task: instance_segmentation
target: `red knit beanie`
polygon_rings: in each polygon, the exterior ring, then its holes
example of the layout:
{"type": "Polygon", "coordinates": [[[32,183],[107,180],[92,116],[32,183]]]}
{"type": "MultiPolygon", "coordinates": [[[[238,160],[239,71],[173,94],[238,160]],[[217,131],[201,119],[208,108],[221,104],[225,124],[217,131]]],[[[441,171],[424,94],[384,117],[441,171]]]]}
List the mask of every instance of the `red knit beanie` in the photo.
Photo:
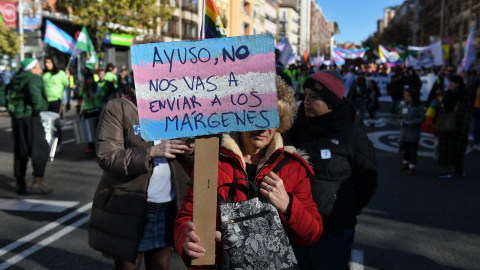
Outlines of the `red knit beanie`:
{"type": "Polygon", "coordinates": [[[324,70],[318,72],[306,79],[304,85],[304,89],[308,88],[312,90],[325,99],[325,101],[335,107],[339,105],[344,97],[344,85],[342,76],[338,72],[334,70],[324,70]]]}

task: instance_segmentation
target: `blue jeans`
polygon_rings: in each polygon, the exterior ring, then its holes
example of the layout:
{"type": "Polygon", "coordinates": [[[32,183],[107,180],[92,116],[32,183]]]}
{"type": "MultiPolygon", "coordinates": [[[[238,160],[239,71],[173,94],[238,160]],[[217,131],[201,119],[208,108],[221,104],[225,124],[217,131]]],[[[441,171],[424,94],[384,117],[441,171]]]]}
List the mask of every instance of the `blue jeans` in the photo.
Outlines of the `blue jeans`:
{"type": "Polygon", "coordinates": [[[324,230],[320,239],[318,242],[310,246],[302,246],[292,243],[295,254],[301,270],[317,270],[331,269],[338,270],[349,269],[348,263],[350,260],[351,250],[354,240],[355,228],[346,228],[348,229],[331,230],[327,232],[324,230]]]}

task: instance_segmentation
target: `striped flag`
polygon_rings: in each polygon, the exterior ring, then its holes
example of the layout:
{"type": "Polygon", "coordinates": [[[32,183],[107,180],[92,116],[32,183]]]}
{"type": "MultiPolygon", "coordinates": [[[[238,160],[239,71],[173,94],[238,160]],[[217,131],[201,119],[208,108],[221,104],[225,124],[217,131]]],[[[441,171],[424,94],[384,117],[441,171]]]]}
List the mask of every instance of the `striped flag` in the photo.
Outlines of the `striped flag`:
{"type": "Polygon", "coordinates": [[[287,67],[291,65],[296,63],[297,55],[298,57],[297,53],[291,53],[289,57],[288,56],[287,64],[285,66],[287,67]]]}
{"type": "Polygon", "coordinates": [[[227,37],[219,13],[213,0],[204,0],[204,20],[202,26],[201,35],[202,39],[227,37]]]}
{"type": "Polygon", "coordinates": [[[293,49],[290,44],[288,40],[289,39],[285,37],[282,41],[278,42],[276,46],[275,44],[275,48],[280,50],[281,52],[280,57],[279,55],[278,61],[280,61],[286,68],[289,64],[289,59],[293,51],[293,49]]]}
{"type": "Polygon", "coordinates": [[[88,68],[92,70],[95,68],[95,65],[98,60],[94,46],[88,34],[88,32],[85,26],[83,26],[83,27],[77,38],[76,48],[77,48],[82,51],[85,51],[87,55],[86,66],[88,68]]]}
{"type": "Polygon", "coordinates": [[[45,33],[44,42],[57,49],[60,51],[70,54],[78,54],[76,47],[76,43],[73,37],[72,37],[52,23],[51,21],[47,20],[46,23],[46,28],[45,33]]]}
{"type": "Polygon", "coordinates": [[[462,58],[461,67],[464,70],[469,70],[470,66],[474,60],[475,56],[474,39],[474,27],[472,27],[469,35],[467,41],[465,54],[463,60],[462,58]]]}
{"type": "Polygon", "coordinates": [[[387,66],[394,66],[401,65],[402,61],[401,61],[399,53],[394,50],[389,51],[383,46],[379,44],[379,50],[378,48],[379,54],[379,56],[382,63],[386,63],[387,66]]]}

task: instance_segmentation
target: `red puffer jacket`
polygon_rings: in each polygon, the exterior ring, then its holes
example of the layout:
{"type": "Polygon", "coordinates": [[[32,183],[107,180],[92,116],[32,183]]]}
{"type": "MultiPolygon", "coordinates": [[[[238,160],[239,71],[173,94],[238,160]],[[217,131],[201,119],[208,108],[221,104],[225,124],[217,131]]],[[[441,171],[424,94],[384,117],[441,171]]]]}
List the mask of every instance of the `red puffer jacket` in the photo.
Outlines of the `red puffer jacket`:
{"type": "MultiPolygon", "coordinates": [[[[310,245],[318,241],[322,232],[322,221],[312,197],[308,174],[313,174],[312,170],[305,160],[296,153],[293,147],[284,147],[280,134],[276,133],[269,145],[265,157],[258,165],[256,184],[259,188],[263,178],[287,155],[292,159],[278,172],[278,176],[282,179],[287,192],[291,200],[286,213],[279,213],[287,234],[291,240],[298,244],[305,245],[310,245]]],[[[218,192],[226,201],[230,184],[234,178],[246,178],[245,163],[238,144],[238,133],[222,135],[219,160],[218,179],[218,192]]],[[[189,257],[182,248],[186,238],[186,222],[192,220],[193,210],[193,187],[188,185],[181,209],[176,218],[174,235],[176,248],[189,269],[214,269],[214,266],[191,266],[189,257]]],[[[241,191],[246,188],[237,188],[234,201],[242,201],[247,199],[245,194],[241,191]]],[[[221,248],[218,243],[216,248],[217,256],[217,265],[221,265],[221,248]]],[[[217,207],[217,230],[220,231],[220,215],[217,207]]],[[[241,185],[245,185],[245,181],[237,181],[241,185]]]]}

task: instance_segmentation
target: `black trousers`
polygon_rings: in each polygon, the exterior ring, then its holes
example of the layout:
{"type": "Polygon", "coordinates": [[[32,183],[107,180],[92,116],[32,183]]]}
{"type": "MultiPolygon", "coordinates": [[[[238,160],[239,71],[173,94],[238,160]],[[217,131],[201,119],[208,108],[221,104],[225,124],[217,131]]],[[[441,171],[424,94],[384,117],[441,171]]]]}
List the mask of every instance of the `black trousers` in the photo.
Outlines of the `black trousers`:
{"type": "Polygon", "coordinates": [[[417,161],[418,142],[404,142],[406,141],[403,142],[404,154],[403,159],[408,161],[410,165],[411,164],[416,165],[417,161]]]}
{"type": "Polygon", "coordinates": [[[14,144],[14,177],[17,179],[25,178],[28,160],[28,157],[31,157],[33,169],[33,175],[34,177],[38,176],[43,177],[45,172],[45,168],[49,158],[49,153],[50,149],[45,137],[45,132],[41,122],[40,117],[26,117],[28,118],[16,119],[12,119],[12,132],[14,144]]]}
{"type": "MultiPolygon", "coordinates": [[[[95,125],[95,129],[97,128],[99,119],[98,119],[100,115],[101,112],[99,111],[92,111],[94,112],[84,113],[84,117],[85,119],[90,118],[97,118],[95,125]]],[[[95,142],[90,142],[89,144],[88,142],[88,147],[94,149],[95,147],[95,142]]]]}
{"type": "MultiPolygon", "coordinates": [[[[51,111],[56,113],[60,113],[61,103],[62,105],[62,100],[57,100],[55,101],[50,101],[48,111],[51,111]]],[[[61,144],[62,140],[62,133],[61,128],[60,119],[57,119],[54,124],[55,129],[56,127],[57,132],[56,132],[58,139],[58,146],[61,144]]]]}

